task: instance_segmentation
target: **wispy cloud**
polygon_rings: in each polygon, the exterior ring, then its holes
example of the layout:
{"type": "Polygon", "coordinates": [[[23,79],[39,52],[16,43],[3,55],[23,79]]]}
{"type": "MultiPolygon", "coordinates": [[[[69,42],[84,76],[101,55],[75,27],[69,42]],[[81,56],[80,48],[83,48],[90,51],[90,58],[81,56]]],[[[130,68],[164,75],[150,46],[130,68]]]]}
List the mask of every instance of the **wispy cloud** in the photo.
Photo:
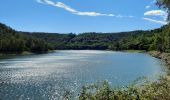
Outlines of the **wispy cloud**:
{"type": "MultiPolygon", "coordinates": [[[[49,5],[56,7],[61,8],[73,14],[81,16],[107,16],[119,18],[132,18],[136,17],[134,16],[128,15],[130,16],[117,15],[110,13],[112,14],[110,14],[95,12],[86,11],[88,12],[82,12],[71,7],[61,2],[54,2],[50,0],[37,0],[38,3],[49,5]]],[[[151,10],[146,12],[145,11],[144,16],[159,16],[164,18],[165,20],[165,16],[168,16],[165,14],[168,14],[164,11],[160,10],[151,10]]],[[[145,18],[141,18],[144,20],[155,23],[159,24],[163,24],[164,25],[168,23],[164,20],[165,21],[162,21],[153,19],[144,17],[145,18]]],[[[144,8],[148,9],[152,6],[147,6],[144,8]]]]}
{"type": "Polygon", "coordinates": [[[45,4],[53,6],[64,9],[65,10],[72,13],[73,14],[83,16],[107,16],[121,18],[132,18],[135,16],[125,16],[112,14],[108,14],[96,12],[92,12],[86,11],[88,12],[82,12],[75,9],[61,2],[54,2],[50,0],[37,0],[38,3],[45,4]]]}
{"type": "Polygon", "coordinates": [[[144,18],[146,17],[142,18],[147,21],[159,24],[166,25],[168,23],[166,21],[162,21],[156,20],[149,18],[144,18]]]}
{"type": "Polygon", "coordinates": [[[145,9],[148,9],[152,7],[148,5],[149,6],[145,6],[145,9]]]}
{"type": "Polygon", "coordinates": [[[144,15],[147,16],[165,16],[166,14],[166,12],[162,10],[152,10],[145,12],[144,15]]]}
{"type": "Polygon", "coordinates": [[[166,20],[168,15],[169,14],[165,11],[161,10],[151,10],[146,12],[145,11],[144,16],[157,16],[163,18],[163,20],[166,20]]]}
{"type": "MultiPolygon", "coordinates": [[[[141,18],[147,21],[155,23],[164,25],[167,24],[167,20],[166,22],[168,14],[166,11],[162,10],[150,10],[145,12],[144,13],[144,18],[141,18]],[[149,17],[151,18],[148,18],[149,17]]],[[[149,5],[145,6],[145,9],[149,9],[154,5],[156,5],[154,4],[158,1],[156,0],[152,0],[149,5]]]]}

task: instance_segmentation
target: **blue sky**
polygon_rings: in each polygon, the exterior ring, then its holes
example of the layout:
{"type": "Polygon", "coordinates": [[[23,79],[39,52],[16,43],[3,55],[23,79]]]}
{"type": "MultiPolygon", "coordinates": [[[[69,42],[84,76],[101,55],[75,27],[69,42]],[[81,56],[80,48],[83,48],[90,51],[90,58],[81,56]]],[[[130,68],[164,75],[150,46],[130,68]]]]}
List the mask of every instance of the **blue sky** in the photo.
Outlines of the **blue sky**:
{"type": "Polygon", "coordinates": [[[74,32],[72,33],[91,32],[119,32],[124,31],[141,30],[154,29],[166,24],[166,20],[167,14],[164,10],[159,9],[154,3],[154,0],[1,0],[0,7],[0,22],[4,23],[13,28],[20,31],[39,32],[44,32],[67,33],[74,32]]]}

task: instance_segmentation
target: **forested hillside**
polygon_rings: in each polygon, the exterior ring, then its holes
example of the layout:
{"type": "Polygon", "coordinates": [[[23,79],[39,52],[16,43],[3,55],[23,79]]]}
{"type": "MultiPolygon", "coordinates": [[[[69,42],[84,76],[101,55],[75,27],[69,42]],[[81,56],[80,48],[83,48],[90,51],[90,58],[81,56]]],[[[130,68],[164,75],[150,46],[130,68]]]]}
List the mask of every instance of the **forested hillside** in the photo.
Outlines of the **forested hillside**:
{"type": "Polygon", "coordinates": [[[118,40],[126,38],[132,35],[137,35],[137,34],[141,32],[139,31],[133,31],[135,32],[130,32],[114,33],[83,33],[78,35],[74,38],[67,44],[69,44],[69,48],[74,49],[91,49],[104,50],[109,49],[109,46],[117,41],[120,41],[118,40]]]}
{"type": "Polygon", "coordinates": [[[72,33],[67,34],[51,33],[41,33],[19,32],[12,29],[3,24],[0,24],[0,52],[11,53],[9,52],[18,53],[25,51],[36,52],[42,52],[55,49],[60,50],[67,49],[82,50],[86,49],[95,50],[107,50],[105,49],[114,50],[144,50],[148,51],[153,50],[164,52],[169,52],[170,50],[170,25],[167,25],[162,27],[158,29],[147,31],[133,31],[129,32],[113,33],[81,33],[77,35],[72,33]]]}
{"type": "Polygon", "coordinates": [[[52,33],[27,33],[27,34],[37,38],[42,39],[48,43],[48,46],[49,44],[51,48],[54,49],[62,50],[63,49],[68,49],[67,44],[74,38],[75,38],[76,35],[71,33],[70,34],[66,34],[52,33]]]}
{"type": "Polygon", "coordinates": [[[40,39],[35,38],[31,36],[26,35],[21,32],[18,32],[3,24],[0,24],[0,53],[22,53],[24,51],[34,52],[38,53],[47,51],[48,50],[48,46],[46,42],[40,39]]]}
{"type": "Polygon", "coordinates": [[[128,49],[135,50],[143,50],[150,51],[152,50],[164,52],[169,52],[170,50],[170,25],[168,25],[161,27],[161,28],[149,31],[142,32],[141,34],[137,35],[131,36],[125,39],[122,39],[119,41],[114,42],[110,47],[110,49],[115,50],[130,50],[128,49]]]}
{"type": "Polygon", "coordinates": [[[131,36],[136,36],[141,34],[145,32],[146,31],[133,31],[131,32],[112,33],[97,33],[93,32],[89,33],[81,33],[77,35],[72,33],[67,34],[49,33],[30,33],[32,34],[26,33],[32,36],[37,38],[42,39],[47,42],[55,49],[70,49],[81,50],[85,49],[98,50],[104,50],[109,49],[110,46],[116,42],[127,38],[131,36]]]}
{"type": "Polygon", "coordinates": [[[144,50],[148,51],[152,50],[164,52],[169,52],[170,44],[169,37],[170,39],[170,25],[167,25],[160,28],[152,30],[146,31],[133,31],[129,32],[113,33],[81,33],[77,35],[71,33],[69,34],[58,34],[52,33],[54,34],[46,33],[32,33],[31,35],[37,38],[43,39],[45,41],[51,44],[52,47],[56,49],[76,49],[81,50],[85,49],[100,50],[107,50],[105,49],[114,50],[144,50]]]}

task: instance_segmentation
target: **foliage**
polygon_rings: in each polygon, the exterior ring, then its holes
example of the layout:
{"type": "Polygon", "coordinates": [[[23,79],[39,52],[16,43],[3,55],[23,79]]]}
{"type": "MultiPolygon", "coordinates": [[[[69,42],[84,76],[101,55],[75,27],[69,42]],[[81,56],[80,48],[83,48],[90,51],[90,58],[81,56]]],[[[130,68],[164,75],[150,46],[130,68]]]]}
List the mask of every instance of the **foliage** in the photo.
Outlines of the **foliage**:
{"type": "Polygon", "coordinates": [[[127,87],[116,89],[111,88],[108,82],[103,82],[103,84],[92,85],[88,86],[84,86],[82,89],[81,95],[79,97],[80,100],[169,100],[170,96],[169,91],[170,93],[170,79],[166,77],[163,78],[163,76],[160,80],[152,83],[149,83],[147,80],[146,83],[143,85],[134,85],[127,87]]]}
{"type": "Polygon", "coordinates": [[[67,49],[67,43],[76,36],[76,35],[72,33],[66,34],[52,33],[27,33],[27,34],[37,38],[41,39],[45,41],[50,45],[52,49],[59,49],[57,50],[62,49],[67,49]]]}
{"type": "Polygon", "coordinates": [[[39,33],[19,32],[14,30],[7,26],[3,24],[0,24],[0,52],[24,52],[22,51],[39,52],[48,51],[49,49],[53,50],[54,49],[61,50],[66,49],[83,50],[87,49],[94,50],[107,50],[105,49],[114,50],[143,50],[148,51],[152,50],[164,52],[169,52],[170,50],[170,25],[167,25],[162,27],[158,29],[147,31],[133,31],[129,32],[113,33],[93,33],[95,32],[89,33],[85,33],[79,34],[77,35],[72,33],[68,34],[48,33],[39,33]]]}
{"type": "Polygon", "coordinates": [[[36,52],[36,53],[48,51],[48,46],[46,42],[40,39],[35,38],[31,36],[24,35],[22,32],[18,32],[3,24],[0,24],[0,53],[22,53],[24,51],[36,52]]]}
{"type": "Polygon", "coordinates": [[[162,27],[161,28],[148,31],[133,31],[129,32],[113,33],[95,33],[93,32],[89,33],[85,33],[79,34],[77,35],[72,33],[68,34],[64,34],[46,33],[27,33],[30,35],[37,38],[41,39],[45,41],[49,44],[52,49],[65,49],[84,50],[88,49],[93,50],[108,50],[106,49],[113,50],[143,50],[148,51],[152,50],[164,52],[169,52],[170,50],[170,25],[166,25],[162,27]]]}
{"type": "Polygon", "coordinates": [[[130,36],[124,39],[122,39],[119,41],[114,42],[109,48],[112,50],[143,50],[150,51],[152,50],[164,52],[169,52],[170,50],[170,25],[166,25],[159,29],[149,31],[138,34],[139,35],[130,36]]]}
{"type": "Polygon", "coordinates": [[[131,32],[112,33],[93,33],[95,32],[88,33],[84,33],[76,35],[76,34],[71,33],[67,34],[49,33],[24,33],[30,35],[37,38],[41,39],[45,41],[55,49],[68,49],[81,50],[85,49],[98,50],[104,50],[109,49],[110,45],[115,42],[133,35],[137,35],[142,33],[144,31],[133,31],[131,32]]]}

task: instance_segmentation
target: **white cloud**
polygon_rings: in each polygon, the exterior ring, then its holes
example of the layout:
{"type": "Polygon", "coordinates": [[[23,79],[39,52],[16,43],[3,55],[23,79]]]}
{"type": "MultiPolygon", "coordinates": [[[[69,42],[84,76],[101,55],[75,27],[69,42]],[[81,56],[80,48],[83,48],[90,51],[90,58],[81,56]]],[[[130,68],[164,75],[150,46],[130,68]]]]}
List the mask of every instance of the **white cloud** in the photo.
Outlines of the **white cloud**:
{"type": "Polygon", "coordinates": [[[147,16],[165,16],[167,13],[165,11],[161,10],[152,10],[145,12],[144,15],[147,16]]]}
{"type": "Polygon", "coordinates": [[[131,15],[129,16],[126,17],[132,18],[136,17],[131,15]]]}
{"type": "Polygon", "coordinates": [[[164,21],[167,20],[168,14],[166,11],[160,10],[151,10],[146,12],[145,11],[144,16],[156,16],[161,17],[164,21]]]}
{"type": "Polygon", "coordinates": [[[56,3],[52,1],[48,0],[37,0],[38,3],[42,3],[57,7],[65,9],[65,10],[77,15],[86,16],[116,16],[112,14],[106,14],[95,12],[81,12],[77,10],[76,10],[69,6],[61,2],[56,2],[56,3]]]}
{"type": "Polygon", "coordinates": [[[88,11],[86,12],[82,12],[75,9],[61,2],[54,2],[50,0],[37,0],[38,3],[48,4],[49,5],[64,9],[67,11],[72,13],[73,14],[74,14],[82,16],[109,16],[111,17],[124,18],[122,17],[127,18],[132,18],[135,16],[125,16],[119,15],[109,14],[94,12],[88,12],[88,11]]]}
{"type": "Polygon", "coordinates": [[[148,9],[152,6],[146,6],[145,9],[148,9]]]}
{"type": "Polygon", "coordinates": [[[164,25],[168,23],[166,21],[162,21],[156,20],[149,18],[143,18],[144,20],[155,23],[164,25]]]}

